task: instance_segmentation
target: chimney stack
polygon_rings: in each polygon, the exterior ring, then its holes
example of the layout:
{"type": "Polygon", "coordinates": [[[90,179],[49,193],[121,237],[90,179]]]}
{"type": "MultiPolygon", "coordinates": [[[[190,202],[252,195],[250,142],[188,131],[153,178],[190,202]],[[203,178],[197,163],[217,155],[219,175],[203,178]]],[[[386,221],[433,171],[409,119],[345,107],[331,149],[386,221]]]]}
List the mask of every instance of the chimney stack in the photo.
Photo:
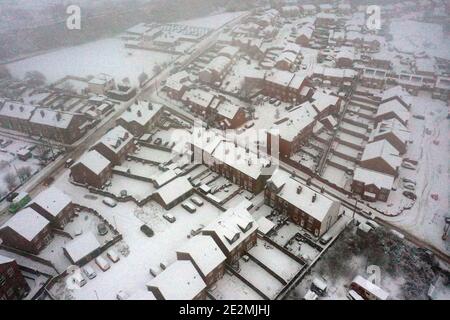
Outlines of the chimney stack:
{"type": "Polygon", "coordinates": [[[314,203],[315,202],[317,198],[317,194],[315,192],[312,198],[312,203],[314,203]]]}

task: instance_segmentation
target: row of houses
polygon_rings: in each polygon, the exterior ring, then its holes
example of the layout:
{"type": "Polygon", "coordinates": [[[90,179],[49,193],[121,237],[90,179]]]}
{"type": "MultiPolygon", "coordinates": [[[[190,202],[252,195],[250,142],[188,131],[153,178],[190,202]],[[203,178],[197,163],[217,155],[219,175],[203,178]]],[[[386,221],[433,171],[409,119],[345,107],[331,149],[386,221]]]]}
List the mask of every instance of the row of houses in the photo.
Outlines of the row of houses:
{"type": "Polygon", "coordinates": [[[202,230],[201,234],[192,238],[183,246],[176,251],[177,260],[169,266],[147,284],[147,288],[157,300],[194,300],[207,299],[207,289],[212,287],[215,283],[223,277],[226,267],[235,263],[249,250],[256,244],[258,227],[256,222],[248,211],[241,206],[230,209],[223,213],[211,223],[202,230]]]}
{"type": "Polygon", "coordinates": [[[22,103],[21,102],[5,101],[2,106],[0,104],[0,126],[4,128],[21,132],[29,135],[43,137],[67,144],[72,144],[82,137],[89,127],[89,123],[86,117],[81,114],[64,112],[22,103]]]}
{"type": "Polygon", "coordinates": [[[411,97],[402,86],[397,86],[383,92],[382,98],[375,119],[375,128],[373,129],[369,138],[369,143],[366,145],[359,162],[360,167],[355,169],[352,185],[352,191],[369,201],[387,201],[395,180],[398,175],[398,170],[402,162],[402,156],[406,153],[408,145],[410,141],[410,133],[407,127],[408,121],[410,115],[409,111],[411,104],[411,97]]]}
{"type": "Polygon", "coordinates": [[[70,197],[62,191],[56,188],[52,187],[40,193],[26,208],[17,213],[4,224],[0,228],[0,239],[2,239],[2,244],[13,248],[33,254],[38,254],[51,240],[53,236],[53,229],[63,229],[74,215],[74,205],[70,197]]]}

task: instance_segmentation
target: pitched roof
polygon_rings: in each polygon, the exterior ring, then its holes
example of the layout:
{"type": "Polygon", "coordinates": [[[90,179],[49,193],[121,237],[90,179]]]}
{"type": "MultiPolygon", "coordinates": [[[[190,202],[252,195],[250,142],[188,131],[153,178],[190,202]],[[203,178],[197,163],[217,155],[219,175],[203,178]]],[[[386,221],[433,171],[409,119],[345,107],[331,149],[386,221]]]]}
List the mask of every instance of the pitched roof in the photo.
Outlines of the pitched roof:
{"type": "Polygon", "coordinates": [[[116,154],[133,139],[132,134],[127,130],[121,126],[117,126],[105,134],[96,144],[102,144],[109,148],[112,152],[116,154]]]}
{"type": "Polygon", "coordinates": [[[86,168],[90,169],[94,174],[98,175],[111,164],[109,160],[95,150],[91,150],[83,155],[79,160],[77,163],[83,164],[86,168]]]}
{"type": "Polygon", "coordinates": [[[37,196],[33,199],[33,203],[35,203],[50,214],[55,217],[65,208],[72,202],[72,200],[69,195],[58,189],[54,187],[50,187],[42,192],[37,196]]]}
{"type": "Polygon", "coordinates": [[[380,158],[384,160],[392,169],[396,170],[400,166],[402,159],[398,156],[399,152],[386,140],[379,140],[367,144],[361,157],[361,161],[365,161],[373,159],[380,158]]]}
{"type": "Polygon", "coordinates": [[[393,176],[382,173],[375,171],[363,168],[356,168],[354,172],[353,180],[357,181],[362,182],[366,185],[373,185],[380,189],[385,189],[390,190],[392,187],[395,179],[393,176]]]}
{"type": "Polygon", "coordinates": [[[177,252],[185,253],[189,254],[204,276],[206,276],[217,267],[227,259],[221,250],[215,242],[212,237],[201,235],[197,235],[186,242],[184,246],[177,250],[177,252]]]}
{"type": "Polygon", "coordinates": [[[166,184],[162,187],[156,190],[155,193],[160,195],[161,199],[163,200],[165,204],[169,204],[175,200],[181,197],[192,190],[193,188],[187,177],[183,176],[177,178],[166,184]]]}
{"type": "Polygon", "coordinates": [[[158,288],[165,300],[191,300],[206,288],[206,284],[190,261],[176,261],[156,277],[147,283],[147,287],[154,287],[158,288]]]}
{"type": "Polygon", "coordinates": [[[83,234],[68,242],[64,247],[67,253],[75,263],[91,253],[101,247],[100,243],[92,232],[88,232],[83,234]]]}
{"type": "Polygon", "coordinates": [[[39,233],[43,231],[45,227],[49,224],[48,220],[34,210],[28,207],[20,211],[13,216],[4,224],[0,226],[0,230],[4,230],[7,226],[27,240],[32,241],[39,233]]]}

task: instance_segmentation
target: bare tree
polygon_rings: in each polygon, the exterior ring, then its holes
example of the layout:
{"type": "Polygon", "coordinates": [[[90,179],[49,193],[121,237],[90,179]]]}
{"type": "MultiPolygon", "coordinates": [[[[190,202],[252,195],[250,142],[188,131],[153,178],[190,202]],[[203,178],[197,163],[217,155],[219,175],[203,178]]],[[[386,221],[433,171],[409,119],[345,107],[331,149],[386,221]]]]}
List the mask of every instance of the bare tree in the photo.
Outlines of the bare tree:
{"type": "Polygon", "coordinates": [[[22,179],[22,181],[26,180],[31,176],[32,172],[31,167],[27,166],[23,167],[22,167],[17,170],[17,173],[21,181],[22,179]]]}
{"type": "Polygon", "coordinates": [[[26,73],[24,78],[30,85],[37,86],[41,86],[45,84],[46,83],[46,79],[45,75],[38,71],[30,71],[26,73]]]}
{"type": "Polygon", "coordinates": [[[8,189],[11,190],[16,186],[17,176],[14,174],[10,172],[11,173],[6,174],[3,179],[4,179],[4,181],[7,185],[8,189]]]}

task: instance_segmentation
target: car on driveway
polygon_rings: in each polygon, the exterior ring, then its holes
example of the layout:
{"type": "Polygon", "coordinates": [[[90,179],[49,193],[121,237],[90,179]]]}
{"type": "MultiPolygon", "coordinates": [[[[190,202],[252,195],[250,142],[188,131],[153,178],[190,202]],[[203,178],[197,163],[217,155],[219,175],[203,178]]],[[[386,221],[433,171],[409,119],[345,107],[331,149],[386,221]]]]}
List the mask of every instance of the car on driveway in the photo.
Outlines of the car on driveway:
{"type": "Polygon", "coordinates": [[[417,197],[413,192],[409,191],[405,191],[404,190],[403,195],[409,199],[414,200],[418,199],[417,198],[417,197]]]}
{"type": "Polygon", "coordinates": [[[152,237],[154,235],[154,231],[148,226],[146,225],[142,225],[140,228],[141,231],[148,237],[152,237]]]}
{"type": "Polygon", "coordinates": [[[163,215],[163,218],[167,220],[168,222],[173,223],[177,220],[176,219],[172,214],[167,213],[163,215]]]}

